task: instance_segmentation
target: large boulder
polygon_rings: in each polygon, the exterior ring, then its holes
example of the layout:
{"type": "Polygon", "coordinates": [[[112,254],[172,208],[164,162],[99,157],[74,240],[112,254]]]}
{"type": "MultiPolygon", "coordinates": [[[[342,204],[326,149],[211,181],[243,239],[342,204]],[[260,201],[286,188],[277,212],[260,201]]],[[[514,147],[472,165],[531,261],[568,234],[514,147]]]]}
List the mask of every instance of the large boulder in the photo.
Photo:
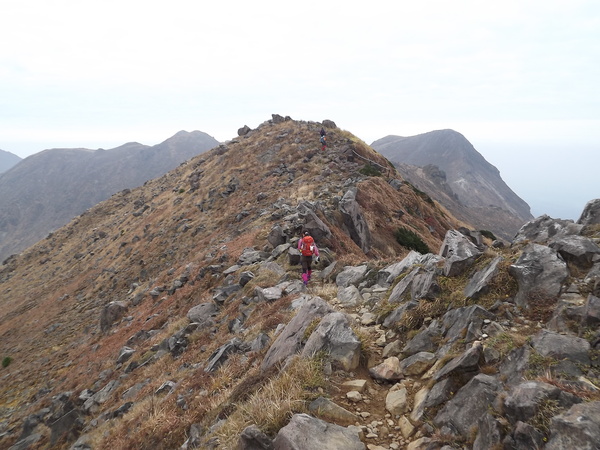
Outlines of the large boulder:
{"type": "Polygon", "coordinates": [[[588,202],[585,207],[577,223],[585,226],[588,225],[600,224],[600,199],[595,199],[588,202]]]}
{"type": "Polygon", "coordinates": [[[212,318],[218,314],[218,308],[214,302],[208,302],[193,307],[188,311],[187,316],[188,320],[193,323],[198,323],[201,327],[210,326],[213,322],[212,318]]]}
{"type": "Polygon", "coordinates": [[[539,354],[545,357],[550,357],[559,360],[567,359],[574,362],[589,365],[590,361],[589,352],[591,347],[588,341],[579,337],[559,334],[548,330],[540,330],[532,339],[532,346],[539,354]]]}
{"type": "Polygon", "coordinates": [[[273,442],[274,446],[274,450],[307,450],[311,449],[328,450],[365,450],[365,446],[361,441],[359,437],[359,429],[356,427],[344,427],[326,422],[322,420],[312,417],[306,414],[295,414],[287,425],[280,429],[276,437],[273,442]]]}
{"type": "Polygon", "coordinates": [[[574,405],[567,411],[552,418],[550,426],[551,432],[549,440],[544,450],[566,450],[570,449],[585,450],[597,450],[600,442],[600,401],[594,401],[574,405]]]}
{"type": "Polygon", "coordinates": [[[319,319],[334,311],[324,300],[319,297],[311,297],[302,306],[292,320],[288,323],[267,352],[261,366],[261,370],[267,370],[275,364],[283,362],[290,357],[299,352],[302,348],[304,337],[304,332],[314,319],[319,319]]]}
{"type": "Polygon", "coordinates": [[[517,305],[521,307],[527,307],[539,300],[554,299],[558,298],[562,286],[569,274],[566,263],[558,254],[555,250],[543,245],[535,244],[528,244],[523,250],[521,255],[516,262],[509,267],[509,272],[517,281],[519,288],[515,298],[517,305]]]}
{"type": "Polygon", "coordinates": [[[513,240],[513,244],[529,242],[534,243],[545,243],[555,236],[564,235],[580,234],[583,225],[576,225],[572,220],[553,219],[547,215],[543,215],[535,219],[524,224],[518,232],[513,240]]]}
{"type": "Polygon", "coordinates": [[[300,218],[303,222],[303,228],[308,231],[315,240],[317,246],[321,246],[332,238],[332,234],[329,228],[317,215],[314,210],[314,206],[309,202],[305,201],[298,204],[297,210],[300,218]]]}
{"type": "Polygon", "coordinates": [[[402,302],[406,299],[413,300],[428,299],[433,301],[442,290],[437,280],[437,272],[423,267],[415,267],[401,280],[398,282],[390,294],[388,301],[390,303],[397,303],[402,302]]]}
{"type": "Polygon", "coordinates": [[[505,259],[501,256],[497,256],[494,260],[484,268],[473,275],[464,290],[464,296],[468,299],[475,299],[482,295],[486,294],[489,290],[489,287],[492,281],[499,272],[498,265],[505,259]]]}
{"type": "Polygon", "coordinates": [[[543,405],[549,400],[557,401],[559,406],[564,407],[569,407],[576,403],[581,402],[581,399],[565,392],[555,386],[543,382],[535,381],[526,381],[513,388],[504,401],[504,415],[512,424],[516,424],[518,421],[527,422],[535,416],[543,405]]]}
{"type": "Polygon", "coordinates": [[[351,323],[345,314],[338,312],[333,312],[323,317],[320,323],[311,334],[306,343],[302,352],[302,355],[310,357],[322,351],[326,352],[328,359],[340,365],[344,371],[350,371],[355,369],[359,366],[361,343],[351,327],[351,323]]]}
{"type": "Polygon", "coordinates": [[[449,343],[464,338],[466,343],[479,339],[482,333],[482,328],[486,320],[493,320],[496,316],[479,305],[473,305],[465,307],[457,308],[448,311],[442,318],[442,324],[443,334],[449,343]]]}
{"type": "Polygon", "coordinates": [[[345,266],[341,272],[336,276],[335,282],[338,287],[347,287],[350,285],[358,285],[364,278],[366,274],[368,269],[367,265],[362,265],[360,266],[345,266]]]}
{"type": "Polygon", "coordinates": [[[562,257],[565,261],[570,262],[582,269],[590,269],[600,254],[600,247],[586,237],[580,236],[568,235],[566,236],[561,236],[554,239],[549,243],[549,247],[555,249],[562,257]]]}
{"type": "Polygon", "coordinates": [[[445,258],[444,275],[451,277],[461,275],[469,267],[473,265],[478,256],[483,253],[468,237],[456,230],[447,230],[445,238],[440,250],[439,255],[445,258]]]}
{"type": "Polygon", "coordinates": [[[472,429],[477,423],[480,418],[486,413],[501,389],[501,384],[498,380],[491,376],[483,374],[479,374],[473,378],[457,392],[455,396],[449,401],[445,405],[439,412],[434,419],[434,423],[438,428],[447,427],[450,431],[463,437],[469,437],[472,429]]]}
{"type": "Polygon", "coordinates": [[[370,248],[371,235],[366,221],[362,213],[362,210],[356,199],[357,188],[351,188],[345,193],[340,202],[339,206],[345,225],[352,240],[360,247],[363,252],[367,253],[370,248]]]}

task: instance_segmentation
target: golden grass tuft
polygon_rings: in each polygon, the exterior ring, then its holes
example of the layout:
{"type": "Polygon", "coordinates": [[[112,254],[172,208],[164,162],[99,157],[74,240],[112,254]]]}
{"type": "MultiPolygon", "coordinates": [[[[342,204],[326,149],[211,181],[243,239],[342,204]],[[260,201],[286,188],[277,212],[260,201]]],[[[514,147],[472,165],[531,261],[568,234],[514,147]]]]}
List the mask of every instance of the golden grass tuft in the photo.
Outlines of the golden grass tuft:
{"type": "Polygon", "coordinates": [[[216,433],[223,448],[234,448],[238,437],[245,427],[255,423],[264,433],[273,435],[288,422],[293,414],[307,412],[307,402],[317,397],[317,389],[324,386],[325,380],[322,372],[321,363],[318,359],[309,359],[296,357],[282,371],[254,393],[247,399],[236,404],[236,409],[228,418],[227,422],[216,433]]]}

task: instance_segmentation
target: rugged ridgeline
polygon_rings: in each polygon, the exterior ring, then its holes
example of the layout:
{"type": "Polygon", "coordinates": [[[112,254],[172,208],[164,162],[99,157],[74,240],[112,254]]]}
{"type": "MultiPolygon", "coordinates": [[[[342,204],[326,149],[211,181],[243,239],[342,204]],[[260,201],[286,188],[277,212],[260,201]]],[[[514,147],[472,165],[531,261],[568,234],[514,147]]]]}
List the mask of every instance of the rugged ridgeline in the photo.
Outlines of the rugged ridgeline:
{"type": "Polygon", "coordinates": [[[199,131],[189,132],[181,131],[160,144],[148,146],[137,143],[129,143],[111,150],[61,149],[46,150],[26,158],[0,175],[0,261],[32,245],[89,208],[123,189],[136,187],[173,169],[186,160],[218,145],[215,139],[199,131]]]}
{"type": "Polygon", "coordinates": [[[533,218],[529,206],[510,189],[501,178],[499,171],[482,156],[463,135],[452,130],[440,130],[409,137],[387,136],[372,143],[373,148],[394,162],[402,176],[451,211],[454,216],[483,230],[488,230],[500,237],[510,241],[521,226],[533,218]]]}
{"type": "Polygon", "coordinates": [[[494,248],[477,233],[468,231],[401,179],[382,156],[327,120],[329,147],[322,152],[318,143],[320,124],[294,121],[275,116],[254,130],[242,129],[240,137],[191,160],[166,175],[139,188],[114,195],[20,255],[9,258],[1,272],[0,353],[4,358],[0,388],[0,445],[4,448],[103,448],[346,449],[535,448],[594,448],[600,437],[597,354],[600,200],[590,203],[578,224],[542,217],[522,228],[511,248],[494,248]],[[321,249],[321,260],[307,289],[300,281],[295,241],[303,228],[309,228],[321,249]],[[416,243],[433,253],[407,250],[416,243]]]}
{"type": "Polygon", "coordinates": [[[21,159],[20,157],[4,150],[0,150],[0,174],[8,170],[18,163],[21,159]]]}

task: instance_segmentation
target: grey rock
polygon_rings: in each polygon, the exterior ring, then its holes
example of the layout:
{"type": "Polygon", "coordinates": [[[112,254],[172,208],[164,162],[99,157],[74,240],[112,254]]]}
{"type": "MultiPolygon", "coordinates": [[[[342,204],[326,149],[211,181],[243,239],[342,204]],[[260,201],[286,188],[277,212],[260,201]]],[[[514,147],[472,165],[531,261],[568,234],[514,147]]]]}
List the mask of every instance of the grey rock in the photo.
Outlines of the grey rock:
{"type": "Polygon", "coordinates": [[[571,220],[554,219],[546,215],[543,215],[535,219],[524,224],[513,239],[513,245],[526,242],[537,243],[546,243],[552,238],[556,236],[572,235],[580,234],[583,225],[577,225],[571,220]]]}
{"type": "Polygon", "coordinates": [[[125,362],[131,358],[135,352],[136,351],[132,348],[125,346],[120,350],[116,363],[121,364],[125,362]]]}
{"type": "Polygon", "coordinates": [[[102,332],[106,332],[114,323],[122,318],[126,313],[128,309],[128,306],[126,302],[119,301],[115,301],[109,303],[102,309],[100,319],[100,328],[102,332]]]}
{"type": "Polygon", "coordinates": [[[303,356],[311,357],[321,351],[326,351],[328,359],[337,363],[346,371],[350,371],[355,369],[359,366],[361,342],[351,328],[351,324],[346,315],[339,312],[333,312],[324,316],[319,324],[311,334],[306,343],[302,353],[303,356]]]}
{"type": "Polygon", "coordinates": [[[321,318],[334,310],[320,297],[310,297],[299,310],[292,320],[288,323],[267,352],[261,365],[261,369],[265,370],[271,367],[275,364],[283,362],[288,358],[299,352],[302,348],[305,330],[311,324],[314,319],[321,318]]]}
{"type": "Polygon", "coordinates": [[[522,422],[517,422],[512,433],[512,440],[510,448],[517,450],[543,449],[544,438],[543,434],[537,429],[530,424],[522,422]]]}
{"type": "Polygon", "coordinates": [[[357,188],[350,188],[344,195],[340,202],[339,206],[345,225],[352,240],[360,247],[363,252],[367,253],[370,249],[371,234],[366,221],[363,215],[362,210],[356,199],[357,188]]]}
{"type": "Polygon", "coordinates": [[[400,362],[400,369],[402,373],[406,376],[411,377],[417,377],[421,375],[431,368],[438,358],[433,353],[427,352],[419,352],[405,359],[400,362]]]}
{"type": "Polygon", "coordinates": [[[446,259],[444,270],[444,275],[451,277],[460,275],[475,262],[476,258],[482,254],[483,252],[465,236],[457,230],[447,230],[445,238],[440,250],[439,255],[446,259]]]}
{"type": "Polygon", "coordinates": [[[438,321],[436,319],[430,323],[428,327],[418,333],[410,340],[406,344],[402,349],[402,353],[407,356],[411,356],[419,352],[435,352],[439,346],[439,341],[440,343],[442,333],[438,321]]]}
{"type": "Polygon", "coordinates": [[[430,408],[435,407],[448,401],[452,397],[454,393],[458,391],[461,386],[459,382],[452,378],[446,378],[436,383],[430,390],[424,402],[424,408],[430,408]]]}
{"type": "Polygon", "coordinates": [[[550,427],[551,431],[550,437],[545,449],[548,450],[565,450],[569,449],[588,450],[597,450],[600,439],[600,401],[593,401],[574,405],[567,411],[552,418],[550,427]]]}
{"type": "Polygon", "coordinates": [[[170,380],[166,380],[155,392],[156,395],[167,394],[171,392],[175,389],[176,383],[170,380]]]}
{"type": "Polygon", "coordinates": [[[341,272],[336,276],[335,284],[339,287],[346,287],[350,285],[358,285],[364,278],[367,272],[368,268],[365,264],[357,267],[351,266],[345,266],[341,272]]]}
{"type": "Polygon", "coordinates": [[[569,262],[582,269],[590,269],[600,254],[600,247],[593,242],[588,237],[573,235],[568,235],[566,236],[562,236],[552,239],[548,245],[551,248],[557,251],[565,261],[569,262]]]}
{"type": "Polygon", "coordinates": [[[539,354],[545,357],[551,357],[558,360],[567,359],[571,361],[590,365],[589,353],[591,346],[587,340],[573,336],[563,335],[547,330],[541,330],[532,338],[532,346],[539,354]]]}
{"type": "Polygon", "coordinates": [[[494,400],[501,387],[501,383],[493,377],[485,374],[479,374],[473,378],[464,386],[455,395],[439,412],[434,419],[434,423],[438,428],[447,427],[454,432],[464,437],[468,437],[474,424],[488,411],[489,406],[494,400]]]}
{"type": "Polygon", "coordinates": [[[303,222],[303,228],[308,231],[315,240],[319,248],[323,247],[323,243],[328,241],[332,238],[332,234],[329,228],[318,216],[314,210],[314,206],[309,202],[305,201],[298,204],[297,210],[300,218],[303,222]]]}
{"type": "Polygon", "coordinates": [[[247,346],[243,344],[243,342],[239,338],[234,338],[219,348],[210,356],[207,364],[203,371],[208,372],[206,373],[213,372],[223,364],[229,357],[232,353],[241,352],[248,350],[247,346]]]}
{"type": "Polygon", "coordinates": [[[341,305],[345,307],[357,306],[365,302],[360,292],[357,287],[353,285],[350,285],[346,287],[339,287],[338,289],[337,298],[341,305]]]}
{"type": "Polygon", "coordinates": [[[238,441],[237,450],[273,450],[274,448],[272,440],[255,425],[252,425],[245,428],[240,435],[238,441]]]}
{"type": "Polygon", "coordinates": [[[347,450],[363,450],[366,448],[359,438],[358,428],[354,427],[346,428],[338,425],[332,424],[305,414],[295,414],[287,425],[280,429],[274,441],[274,450],[338,450],[342,449],[347,450]]]}
{"type": "Polygon", "coordinates": [[[272,287],[264,288],[264,289],[257,286],[254,291],[254,292],[260,302],[271,302],[280,299],[283,295],[282,289],[276,286],[272,287]]]}
{"type": "Polygon", "coordinates": [[[434,374],[433,378],[436,382],[449,375],[475,375],[478,371],[483,354],[483,346],[477,341],[472,347],[459,356],[456,357],[449,362],[434,374]]]}
{"type": "Polygon", "coordinates": [[[245,266],[257,263],[266,260],[270,255],[269,253],[258,251],[252,248],[245,248],[236,263],[241,266],[245,266]]]}
{"type": "Polygon", "coordinates": [[[394,382],[404,378],[400,366],[400,362],[398,358],[393,356],[386,359],[381,363],[369,369],[369,373],[373,378],[378,380],[390,382],[394,382]]]}
{"type": "Polygon", "coordinates": [[[212,318],[218,314],[218,307],[212,302],[208,302],[193,307],[187,312],[187,317],[190,322],[199,324],[200,327],[204,327],[208,324],[213,324],[212,318]]]}
{"type": "Polygon", "coordinates": [[[467,299],[475,299],[485,294],[489,291],[489,285],[498,273],[498,265],[505,259],[501,256],[497,256],[485,268],[475,273],[471,278],[464,290],[464,294],[467,299]]]}
{"type": "Polygon", "coordinates": [[[420,304],[415,301],[410,301],[405,303],[404,303],[399,306],[395,309],[385,318],[383,322],[383,326],[387,328],[391,328],[400,322],[407,312],[412,309],[418,306],[420,304]]]}
{"type": "Polygon", "coordinates": [[[411,250],[406,257],[403,258],[402,261],[392,264],[379,271],[377,281],[380,286],[391,285],[398,276],[415,264],[419,264],[422,256],[418,251],[411,250]]]}
{"type": "Polygon", "coordinates": [[[482,328],[486,319],[491,320],[495,319],[495,315],[479,305],[472,305],[470,306],[453,309],[444,314],[441,321],[444,336],[449,343],[464,338],[466,343],[472,342],[480,337],[482,328]]]}
{"type": "Polygon", "coordinates": [[[503,431],[499,422],[487,411],[484,416],[478,421],[478,432],[475,440],[473,444],[473,450],[487,450],[500,447],[503,439],[503,431]]]}
{"type": "Polygon", "coordinates": [[[287,242],[287,237],[282,227],[276,224],[271,230],[267,236],[267,240],[274,248],[287,242]]]}
{"type": "Polygon", "coordinates": [[[340,424],[353,424],[359,419],[357,415],[338,405],[329,399],[323,397],[319,397],[311,402],[308,408],[309,412],[324,420],[328,420],[340,424]]]}
{"type": "Polygon", "coordinates": [[[585,206],[583,211],[577,223],[585,226],[589,225],[600,224],[600,199],[595,199],[589,201],[585,206]]]}
{"type": "Polygon", "coordinates": [[[528,307],[530,303],[535,304],[539,298],[558,298],[562,285],[569,274],[566,264],[556,251],[548,247],[537,244],[529,244],[524,248],[522,253],[516,262],[509,267],[509,272],[517,281],[519,288],[515,298],[516,304],[521,307],[528,307]]]}

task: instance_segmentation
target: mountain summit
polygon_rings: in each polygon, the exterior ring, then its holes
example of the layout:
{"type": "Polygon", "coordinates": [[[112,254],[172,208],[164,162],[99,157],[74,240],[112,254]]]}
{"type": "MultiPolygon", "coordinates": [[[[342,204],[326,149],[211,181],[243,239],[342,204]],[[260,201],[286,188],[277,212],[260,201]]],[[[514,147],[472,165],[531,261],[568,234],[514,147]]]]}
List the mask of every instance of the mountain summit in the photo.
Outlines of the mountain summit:
{"type": "Polygon", "coordinates": [[[403,175],[414,184],[429,194],[450,210],[459,218],[476,225],[481,229],[490,230],[510,241],[518,229],[527,221],[533,219],[529,206],[510,189],[502,179],[497,168],[486,161],[483,157],[463,135],[453,130],[440,130],[409,137],[387,136],[372,143],[372,147],[396,164],[403,175]]]}

